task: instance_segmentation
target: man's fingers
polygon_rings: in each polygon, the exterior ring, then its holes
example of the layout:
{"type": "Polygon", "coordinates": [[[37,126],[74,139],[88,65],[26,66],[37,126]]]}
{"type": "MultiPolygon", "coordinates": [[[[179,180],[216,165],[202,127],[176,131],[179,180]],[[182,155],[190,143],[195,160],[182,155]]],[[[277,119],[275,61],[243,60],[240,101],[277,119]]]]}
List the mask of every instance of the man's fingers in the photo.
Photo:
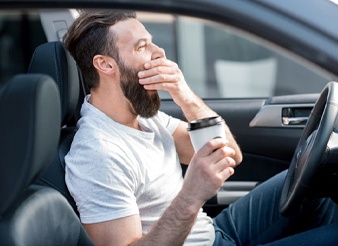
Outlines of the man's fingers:
{"type": "Polygon", "coordinates": [[[172,67],[162,66],[157,66],[159,67],[155,67],[148,70],[143,70],[139,72],[138,73],[138,77],[141,79],[154,76],[160,74],[173,74],[175,72],[172,67]]]}
{"type": "Polygon", "coordinates": [[[171,74],[159,73],[161,74],[156,73],[149,76],[144,77],[139,79],[139,83],[144,86],[154,84],[167,82],[165,83],[171,83],[179,81],[179,76],[176,74],[171,74]]]}
{"type": "Polygon", "coordinates": [[[181,73],[176,63],[173,62],[169,60],[161,58],[162,59],[156,59],[148,62],[143,66],[148,67],[146,70],[142,70],[138,72],[139,82],[144,85],[147,84],[157,83],[164,82],[175,82],[179,81],[181,73]]]}
{"type": "Polygon", "coordinates": [[[215,138],[206,143],[206,144],[196,153],[202,157],[203,156],[209,156],[210,154],[227,145],[227,140],[226,140],[222,138],[215,138]]]}
{"type": "Polygon", "coordinates": [[[225,180],[226,180],[233,175],[235,171],[234,168],[230,167],[227,168],[222,170],[223,171],[218,174],[221,175],[222,179],[225,180]]]}
{"type": "Polygon", "coordinates": [[[235,167],[235,162],[233,158],[229,157],[225,157],[223,158],[214,164],[209,167],[216,173],[221,172],[225,169],[229,167],[235,167]]]}
{"type": "Polygon", "coordinates": [[[209,163],[209,167],[212,172],[219,176],[224,180],[231,176],[234,172],[234,168],[236,164],[235,160],[232,158],[235,154],[235,150],[225,145],[228,143],[222,138],[218,138],[210,141],[204,146],[199,150],[197,154],[201,157],[207,158],[207,163],[209,163]]]}
{"type": "Polygon", "coordinates": [[[144,68],[147,70],[155,67],[162,66],[172,66],[177,67],[177,64],[174,62],[165,58],[158,58],[160,59],[155,59],[147,62],[144,64],[144,68]]]}

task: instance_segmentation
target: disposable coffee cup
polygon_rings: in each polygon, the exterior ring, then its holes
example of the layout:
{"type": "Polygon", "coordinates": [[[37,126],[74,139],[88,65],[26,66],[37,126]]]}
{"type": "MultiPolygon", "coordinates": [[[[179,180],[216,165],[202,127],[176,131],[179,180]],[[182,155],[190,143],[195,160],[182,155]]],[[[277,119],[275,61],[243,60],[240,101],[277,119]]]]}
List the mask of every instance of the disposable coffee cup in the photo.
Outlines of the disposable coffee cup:
{"type": "Polygon", "coordinates": [[[210,117],[197,120],[189,122],[187,131],[188,130],[193,147],[195,151],[196,152],[206,144],[206,143],[215,138],[222,138],[226,140],[225,129],[225,123],[221,116],[216,116],[214,117],[210,117]]]}

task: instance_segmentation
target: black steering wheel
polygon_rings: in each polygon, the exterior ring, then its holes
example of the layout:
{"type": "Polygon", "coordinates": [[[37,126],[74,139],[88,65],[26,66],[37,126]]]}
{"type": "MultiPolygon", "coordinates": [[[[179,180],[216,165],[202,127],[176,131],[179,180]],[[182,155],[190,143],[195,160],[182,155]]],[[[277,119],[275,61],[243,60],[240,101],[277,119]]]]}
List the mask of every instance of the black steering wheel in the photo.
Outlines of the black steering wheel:
{"type": "Polygon", "coordinates": [[[338,82],[329,82],[322,91],[312,110],[296,149],[289,167],[282,191],[279,206],[279,210],[281,214],[286,216],[291,215],[294,211],[298,209],[308,193],[319,169],[322,162],[323,156],[327,150],[329,141],[335,128],[336,117],[338,112],[338,82]]]}

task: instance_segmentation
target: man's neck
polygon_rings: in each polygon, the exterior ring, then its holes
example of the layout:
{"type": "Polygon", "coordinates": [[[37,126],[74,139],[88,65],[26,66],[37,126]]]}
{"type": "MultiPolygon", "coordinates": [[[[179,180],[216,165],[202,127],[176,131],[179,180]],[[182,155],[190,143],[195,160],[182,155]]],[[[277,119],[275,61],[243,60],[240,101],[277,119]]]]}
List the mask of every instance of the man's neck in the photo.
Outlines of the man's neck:
{"type": "Polygon", "coordinates": [[[137,114],[133,113],[133,109],[128,100],[124,97],[116,95],[109,95],[109,93],[103,93],[96,91],[91,91],[90,103],[95,107],[105,114],[110,118],[116,122],[127,126],[136,129],[141,130],[137,118],[137,114]]]}

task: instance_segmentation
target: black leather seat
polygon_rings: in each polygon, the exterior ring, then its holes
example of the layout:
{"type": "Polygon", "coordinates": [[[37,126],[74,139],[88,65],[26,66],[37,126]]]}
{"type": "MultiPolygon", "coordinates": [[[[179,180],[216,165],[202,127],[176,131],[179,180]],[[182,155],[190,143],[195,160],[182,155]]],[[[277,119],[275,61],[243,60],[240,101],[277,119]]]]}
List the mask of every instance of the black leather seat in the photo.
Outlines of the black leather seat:
{"type": "Polygon", "coordinates": [[[79,73],[75,61],[64,48],[62,43],[58,41],[43,44],[36,48],[31,60],[28,73],[37,73],[46,74],[52,77],[55,81],[60,91],[61,103],[61,112],[60,137],[58,152],[56,154],[53,161],[37,182],[37,183],[54,188],[63,194],[67,199],[77,214],[78,214],[75,202],[69,192],[65,183],[65,163],[64,158],[69,150],[76,131],[75,123],[78,118],[77,107],[80,95],[82,95],[80,100],[82,101],[84,93],[80,90],[79,73]]]}
{"type": "Polygon", "coordinates": [[[52,160],[58,146],[61,110],[59,93],[54,81],[48,75],[26,74],[16,76],[1,88],[0,95],[0,112],[1,116],[0,127],[0,235],[0,245],[93,245],[77,216],[65,198],[56,190],[43,186],[32,184],[47,167],[52,160]]]}

